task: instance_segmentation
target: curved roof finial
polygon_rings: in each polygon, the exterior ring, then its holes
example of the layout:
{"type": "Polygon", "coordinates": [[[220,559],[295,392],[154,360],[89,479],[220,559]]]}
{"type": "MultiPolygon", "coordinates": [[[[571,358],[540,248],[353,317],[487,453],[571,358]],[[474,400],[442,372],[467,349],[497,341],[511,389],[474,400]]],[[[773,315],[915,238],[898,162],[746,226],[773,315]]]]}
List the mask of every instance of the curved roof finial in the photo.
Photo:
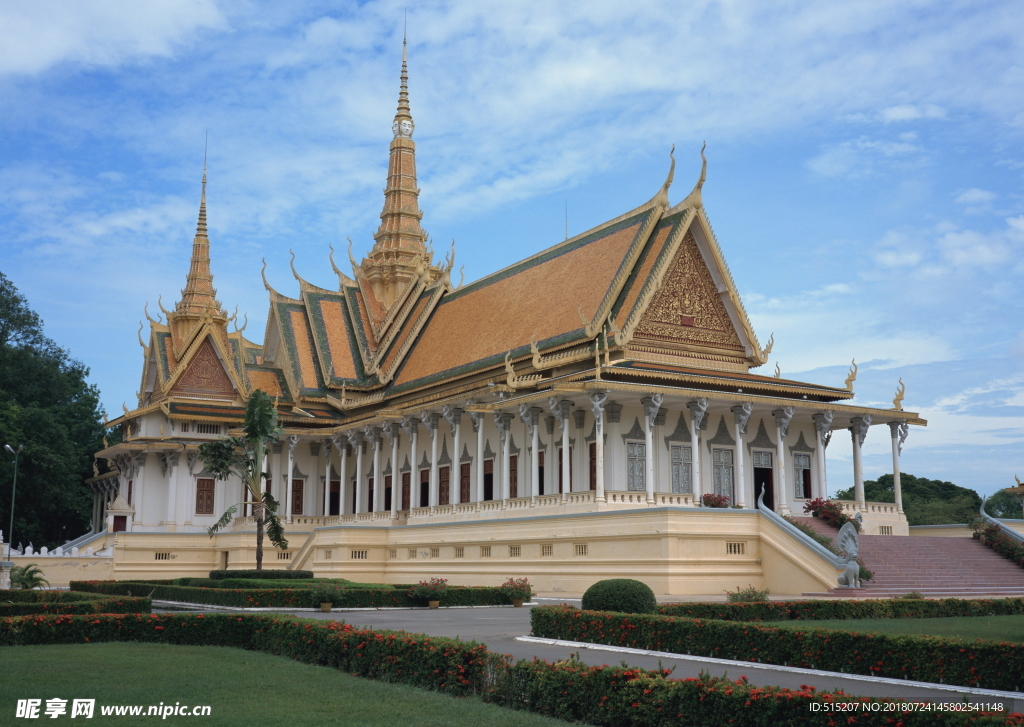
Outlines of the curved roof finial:
{"type": "Polygon", "coordinates": [[[343,289],[346,283],[352,283],[354,282],[337,267],[334,258],[334,250],[333,245],[329,245],[330,251],[329,258],[332,269],[339,281],[339,292],[343,289]]]}
{"type": "Polygon", "coordinates": [[[263,283],[267,291],[273,293],[275,292],[269,283],[265,274],[267,266],[267,262],[265,258],[262,258],[262,264],[261,275],[263,283]]]}
{"type": "Polygon", "coordinates": [[[670,151],[670,168],[666,179],[660,190],[655,196],[653,201],[659,202],[664,207],[669,207],[668,191],[672,184],[674,179],[674,173],[676,161],[674,157],[674,153],[675,145],[673,144],[670,151]]]}
{"type": "Polygon", "coordinates": [[[170,321],[170,312],[165,309],[162,305],[162,295],[158,297],[158,305],[160,309],[167,318],[168,322],[170,321]]]}
{"type": "Polygon", "coordinates": [[[148,312],[148,300],[144,306],[144,314],[147,319],[152,323],[156,324],[160,324],[162,322],[159,320],[154,320],[148,312]]]}
{"type": "Polygon", "coordinates": [[[355,259],[352,253],[352,249],[354,244],[350,237],[347,237],[348,243],[348,256],[351,264],[353,268],[353,272],[357,275],[361,272],[361,268],[355,259]]]}
{"type": "Polygon", "coordinates": [[[707,160],[704,152],[706,148],[706,143],[705,141],[700,152],[702,160],[702,167],[699,179],[690,193],[684,200],[670,210],[673,211],[681,211],[690,207],[699,208],[703,206],[701,193],[702,187],[706,180],[707,160]]]}

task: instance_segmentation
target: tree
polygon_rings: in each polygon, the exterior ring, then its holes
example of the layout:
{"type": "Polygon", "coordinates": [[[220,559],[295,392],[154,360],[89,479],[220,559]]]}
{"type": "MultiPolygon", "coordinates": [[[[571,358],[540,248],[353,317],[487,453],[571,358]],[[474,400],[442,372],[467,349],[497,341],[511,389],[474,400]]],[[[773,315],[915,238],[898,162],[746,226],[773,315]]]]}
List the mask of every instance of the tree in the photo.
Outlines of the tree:
{"type": "Polygon", "coordinates": [[[12,589],[23,589],[30,590],[50,585],[37,565],[33,563],[22,566],[13,566],[10,574],[12,589]]]}
{"type": "MultiPolygon", "coordinates": [[[[904,510],[909,525],[970,523],[978,514],[982,499],[975,490],[958,486],[950,482],[920,478],[908,473],[901,473],[901,487],[904,510]]],[[[864,482],[865,500],[876,502],[895,502],[893,474],[885,474],[877,479],[864,482]]],[[[836,493],[835,498],[841,500],[852,500],[854,496],[853,487],[836,493]]]]}
{"type": "MultiPolygon", "coordinates": [[[[247,401],[242,437],[231,437],[203,444],[200,448],[200,455],[209,471],[219,478],[224,479],[233,474],[239,477],[245,485],[249,498],[245,504],[252,505],[256,528],[256,570],[262,570],[264,524],[267,535],[275,547],[285,550],[288,546],[281,523],[277,516],[278,504],[268,492],[264,492],[261,483],[268,474],[262,471],[268,446],[279,439],[281,431],[277,425],[277,410],[269,395],[261,390],[254,390],[247,401]]],[[[233,504],[208,531],[211,537],[231,523],[238,506],[233,504]]]]}
{"type": "MultiPolygon", "coordinates": [[[[24,445],[24,450],[18,460],[18,483],[15,502],[14,537],[16,541],[54,547],[85,532],[89,524],[92,508],[92,495],[84,481],[92,475],[93,454],[101,448],[104,431],[98,389],[86,381],[89,370],[43,334],[42,322],[10,280],[0,272],[0,444],[24,445]]],[[[0,523],[6,529],[10,513],[13,461],[0,456],[0,523]]]]}
{"type": "Polygon", "coordinates": [[[986,512],[993,517],[1005,519],[1019,519],[1024,518],[1024,514],[1020,497],[1011,494],[1000,488],[986,501],[986,512]]]}

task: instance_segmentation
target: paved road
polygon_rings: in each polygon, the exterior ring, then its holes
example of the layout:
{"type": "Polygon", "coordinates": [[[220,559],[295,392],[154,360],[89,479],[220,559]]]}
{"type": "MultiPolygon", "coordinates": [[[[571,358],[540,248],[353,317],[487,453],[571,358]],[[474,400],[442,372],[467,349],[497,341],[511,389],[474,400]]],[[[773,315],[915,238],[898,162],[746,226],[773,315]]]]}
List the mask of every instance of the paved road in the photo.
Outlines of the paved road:
{"type": "MultiPolygon", "coordinates": [[[[650,669],[674,667],[673,678],[697,677],[704,670],[715,676],[726,676],[735,679],[745,674],[753,685],[771,685],[798,689],[805,684],[824,690],[841,689],[852,695],[939,702],[960,702],[965,692],[932,685],[919,685],[892,680],[885,681],[836,673],[805,670],[795,673],[765,665],[719,660],[702,660],[690,657],[662,658],[644,655],[625,654],[588,648],[581,649],[516,640],[530,634],[530,608],[471,608],[391,610],[337,610],[327,614],[316,612],[283,612],[307,618],[343,620],[356,627],[398,630],[471,640],[486,644],[489,650],[510,655],[517,659],[541,658],[550,661],[566,659],[574,651],[584,663],[595,665],[626,663],[630,665],[650,669]]],[[[1024,694],[988,693],[983,691],[967,697],[970,702],[1002,703],[1007,711],[1024,711],[1024,694]]],[[[562,602],[556,599],[538,599],[538,603],[549,604],[562,602]]],[[[578,601],[565,601],[571,605],[579,605],[578,601]]]]}

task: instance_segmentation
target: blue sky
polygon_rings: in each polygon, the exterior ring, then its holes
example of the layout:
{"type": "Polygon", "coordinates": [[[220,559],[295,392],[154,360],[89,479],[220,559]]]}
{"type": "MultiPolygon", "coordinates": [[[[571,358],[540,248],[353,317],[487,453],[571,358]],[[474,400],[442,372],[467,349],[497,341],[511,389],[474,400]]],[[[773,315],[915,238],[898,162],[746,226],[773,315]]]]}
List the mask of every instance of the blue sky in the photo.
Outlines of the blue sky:
{"type": "MultiPolygon", "coordinates": [[[[762,343],[775,333],[773,359],[760,371],[840,386],[853,357],[860,364],[856,402],[888,408],[901,376],[908,387],[904,406],[930,420],[928,429],[914,428],[904,450],[904,470],[992,492],[1024,474],[1024,18],[1017,2],[848,0],[844,2],[408,2],[410,80],[425,228],[442,251],[454,237],[467,282],[552,245],[568,233],[577,234],[646,201],[663,182],[672,143],[678,160],[673,202],[687,194],[699,172],[699,147],[706,139],[709,164],[705,206],[762,343]]],[[[143,361],[136,336],[145,303],[171,305],[183,287],[197,210],[204,138],[209,133],[209,214],[215,284],[226,308],[248,315],[250,337],[261,341],[268,302],[258,273],[265,256],[272,285],[287,295],[298,289],[288,267],[289,249],[306,280],[333,287],[328,244],[344,259],[348,236],[361,258],[378,223],[397,90],[404,2],[271,3],[204,0],[58,2],[0,3],[0,266],[44,318],[47,333],[89,366],[110,413],[133,401],[143,361]]],[[[837,435],[828,451],[831,489],[852,481],[848,437],[837,435]]],[[[887,428],[873,428],[865,446],[868,478],[889,471],[887,428]]]]}

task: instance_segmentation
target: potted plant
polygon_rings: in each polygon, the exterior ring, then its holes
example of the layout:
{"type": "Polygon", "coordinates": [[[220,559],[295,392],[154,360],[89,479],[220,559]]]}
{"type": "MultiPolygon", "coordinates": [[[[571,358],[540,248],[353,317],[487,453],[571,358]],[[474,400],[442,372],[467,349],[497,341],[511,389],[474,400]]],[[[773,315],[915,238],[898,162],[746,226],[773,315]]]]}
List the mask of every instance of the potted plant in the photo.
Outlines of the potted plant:
{"type": "Polygon", "coordinates": [[[710,494],[704,494],[701,499],[704,507],[715,508],[729,508],[730,498],[724,495],[710,494]]]}
{"type": "Polygon", "coordinates": [[[313,586],[310,590],[311,601],[314,607],[319,606],[322,613],[330,612],[334,605],[340,603],[343,599],[343,587],[335,584],[321,583],[313,586]]]}
{"type": "Polygon", "coordinates": [[[523,603],[531,599],[532,595],[532,588],[527,578],[510,578],[500,586],[505,596],[507,597],[514,607],[522,607],[523,603]]]}
{"type": "Polygon", "coordinates": [[[432,578],[427,581],[422,581],[409,589],[408,596],[412,599],[419,601],[426,601],[430,609],[435,609],[439,608],[440,603],[448,588],[446,579],[440,578],[432,578]]]}

